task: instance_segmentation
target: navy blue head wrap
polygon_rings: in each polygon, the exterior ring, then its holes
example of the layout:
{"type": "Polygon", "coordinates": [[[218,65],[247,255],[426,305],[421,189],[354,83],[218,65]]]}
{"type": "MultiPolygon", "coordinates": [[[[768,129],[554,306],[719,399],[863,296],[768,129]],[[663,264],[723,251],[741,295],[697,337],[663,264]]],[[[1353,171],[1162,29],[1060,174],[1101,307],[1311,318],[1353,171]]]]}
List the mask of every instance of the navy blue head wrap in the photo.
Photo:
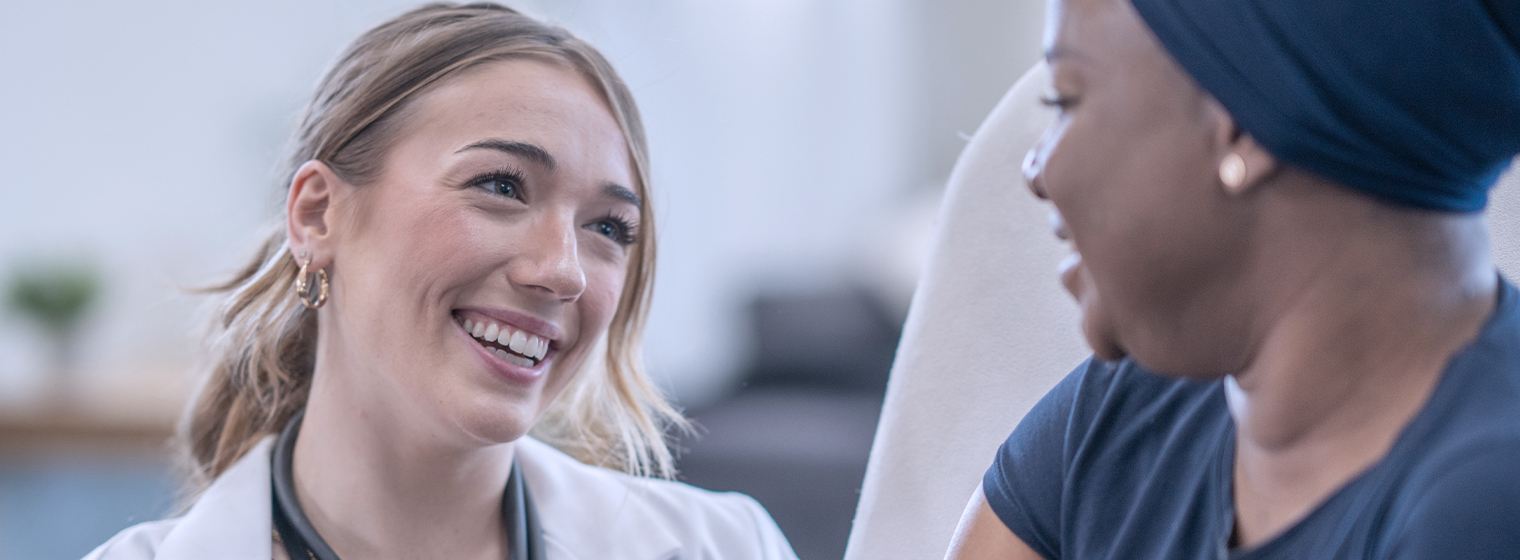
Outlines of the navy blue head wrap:
{"type": "Polygon", "coordinates": [[[1141,16],[1180,65],[1227,109],[1240,126],[1281,160],[1396,204],[1443,211],[1470,212],[1484,208],[1488,189],[1520,150],[1520,0],[1131,0],[1141,16]]]}

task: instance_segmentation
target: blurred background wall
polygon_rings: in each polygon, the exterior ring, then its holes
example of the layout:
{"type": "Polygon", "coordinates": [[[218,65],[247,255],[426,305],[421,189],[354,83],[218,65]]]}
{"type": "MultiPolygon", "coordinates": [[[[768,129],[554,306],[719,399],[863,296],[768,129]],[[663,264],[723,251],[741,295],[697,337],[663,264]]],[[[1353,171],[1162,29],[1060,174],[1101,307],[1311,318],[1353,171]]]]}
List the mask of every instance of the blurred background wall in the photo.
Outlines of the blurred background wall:
{"type": "MultiPolygon", "coordinates": [[[[1037,58],[1042,5],[1039,0],[641,0],[525,0],[513,4],[566,26],[601,48],[628,81],[644,112],[652,148],[662,258],[645,349],[653,372],[705,427],[705,437],[683,442],[682,470],[693,484],[752,492],[773,511],[804,559],[840,557],[880,402],[880,393],[943,181],[968,135],[1016,77],[1037,58]]],[[[282,201],[272,173],[282,146],[323,66],[356,34],[414,5],[414,0],[274,0],[247,2],[77,0],[0,6],[0,291],[24,284],[77,287],[41,311],[0,306],[0,560],[79,557],[118,529],[165,513],[176,487],[160,445],[193,382],[197,300],[178,289],[214,280],[245,258],[282,201]]],[[[1054,279],[1039,289],[1058,297],[1054,279]]]]}

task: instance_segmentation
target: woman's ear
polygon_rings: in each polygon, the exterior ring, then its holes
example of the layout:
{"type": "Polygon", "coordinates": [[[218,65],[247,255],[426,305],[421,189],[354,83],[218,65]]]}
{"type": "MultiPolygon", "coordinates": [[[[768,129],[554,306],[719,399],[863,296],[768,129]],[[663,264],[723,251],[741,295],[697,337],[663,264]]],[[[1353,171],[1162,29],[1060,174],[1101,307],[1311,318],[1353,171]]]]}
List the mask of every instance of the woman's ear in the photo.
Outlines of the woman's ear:
{"type": "Polygon", "coordinates": [[[298,261],[304,263],[309,262],[317,268],[324,268],[331,260],[332,225],[335,219],[332,201],[342,180],[323,162],[312,160],[305,163],[296,171],[288,192],[286,207],[287,225],[287,236],[292,254],[298,257],[298,261]]]}
{"type": "Polygon", "coordinates": [[[1218,181],[1226,193],[1235,196],[1247,194],[1276,174],[1279,169],[1279,163],[1276,157],[1239,126],[1232,116],[1216,101],[1210,99],[1210,109],[1215,115],[1217,167],[1218,181]]]}
{"type": "Polygon", "coordinates": [[[1241,132],[1232,144],[1225,160],[1221,160],[1220,169],[1221,181],[1227,192],[1233,195],[1242,195],[1256,188],[1277,172],[1279,168],[1278,160],[1249,134],[1241,132]],[[1233,186],[1225,179],[1233,179],[1233,186]]]}

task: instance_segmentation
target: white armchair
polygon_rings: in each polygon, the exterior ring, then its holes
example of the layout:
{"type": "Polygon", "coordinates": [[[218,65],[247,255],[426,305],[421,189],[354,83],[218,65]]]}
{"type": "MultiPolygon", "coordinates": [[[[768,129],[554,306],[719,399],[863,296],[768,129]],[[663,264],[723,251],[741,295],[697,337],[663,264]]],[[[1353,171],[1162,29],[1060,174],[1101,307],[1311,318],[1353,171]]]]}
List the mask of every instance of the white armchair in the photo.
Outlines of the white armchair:
{"type": "Polygon", "coordinates": [[[892,372],[846,554],[846,560],[928,559],[942,557],[964,506],[1001,443],[1027,410],[1088,353],[1076,325],[1076,309],[1060,286],[1055,269],[1065,251],[1051,232],[1046,205],[1033,197],[1022,179],[1021,160],[1054,115],[1038,103],[1039,94],[1050,82],[1043,63],[1027,72],[999,103],[972,138],[952,172],[936,224],[934,247],[914,296],[892,372]]]}

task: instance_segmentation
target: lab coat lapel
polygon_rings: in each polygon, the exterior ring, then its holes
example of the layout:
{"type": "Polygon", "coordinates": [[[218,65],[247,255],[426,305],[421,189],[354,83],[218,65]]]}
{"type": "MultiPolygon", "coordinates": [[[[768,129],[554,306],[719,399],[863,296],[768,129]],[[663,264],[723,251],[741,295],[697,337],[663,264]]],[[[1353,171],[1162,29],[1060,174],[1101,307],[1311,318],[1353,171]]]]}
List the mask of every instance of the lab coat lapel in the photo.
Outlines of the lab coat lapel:
{"type": "Polygon", "coordinates": [[[523,468],[524,479],[535,501],[543,528],[548,557],[553,560],[591,560],[609,558],[636,560],[660,560],[679,557],[683,542],[665,526],[645,517],[648,507],[638,495],[650,490],[641,486],[642,480],[613,474],[584,465],[547,445],[530,437],[524,437],[516,441],[518,465],[523,468]]]}
{"type": "Polygon", "coordinates": [[[226,560],[267,560],[272,557],[272,497],[270,462],[273,437],[261,441],[213,483],[163,540],[155,560],[200,560],[211,558],[226,560]]]}

